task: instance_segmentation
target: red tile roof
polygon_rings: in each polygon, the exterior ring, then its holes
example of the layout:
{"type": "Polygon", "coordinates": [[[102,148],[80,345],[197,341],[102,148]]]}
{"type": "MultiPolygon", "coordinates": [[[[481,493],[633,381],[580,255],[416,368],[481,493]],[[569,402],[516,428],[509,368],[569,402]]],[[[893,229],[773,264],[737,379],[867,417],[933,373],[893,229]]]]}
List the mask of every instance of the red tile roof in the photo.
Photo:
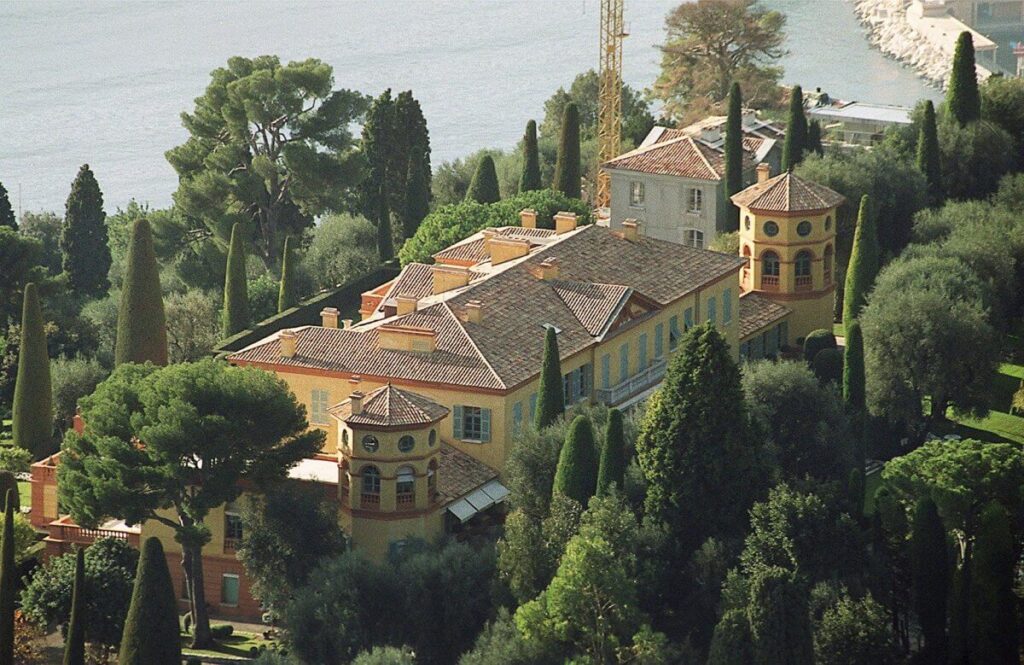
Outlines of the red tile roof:
{"type": "Polygon", "coordinates": [[[465,496],[498,476],[497,472],[471,456],[446,443],[442,443],[440,453],[440,460],[438,474],[438,492],[441,496],[441,502],[445,504],[465,496]]]}
{"type": "Polygon", "coordinates": [[[330,409],[331,414],[350,424],[365,425],[381,427],[392,427],[424,425],[435,422],[447,416],[449,409],[417,393],[403,390],[393,386],[389,383],[369,393],[362,398],[362,407],[359,414],[352,414],[351,399],[346,400],[330,409]]]}
{"type": "Polygon", "coordinates": [[[688,135],[684,135],[630,151],[605,163],[604,168],[617,169],[653,174],[678,176],[697,180],[718,181],[724,176],[724,159],[722,153],[703,144],[688,135]]]}
{"type": "Polygon", "coordinates": [[[737,205],[760,211],[771,212],[808,212],[824,210],[835,207],[842,203],[845,199],[842,195],[824,186],[797,176],[789,172],[785,172],[762,183],[757,183],[732,196],[731,200],[737,205]]]}
{"type": "Polygon", "coordinates": [[[739,338],[742,340],[768,327],[791,313],[791,309],[755,292],[746,292],[739,297],[739,338]]]}

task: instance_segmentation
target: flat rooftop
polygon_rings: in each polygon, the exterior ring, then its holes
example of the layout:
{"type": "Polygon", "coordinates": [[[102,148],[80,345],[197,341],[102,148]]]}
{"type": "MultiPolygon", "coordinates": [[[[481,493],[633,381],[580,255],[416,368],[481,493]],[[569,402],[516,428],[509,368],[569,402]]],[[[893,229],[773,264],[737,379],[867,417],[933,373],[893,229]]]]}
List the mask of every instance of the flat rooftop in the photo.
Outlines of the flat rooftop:
{"type": "Polygon", "coordinates": [[[835,120],[861,120],[881,122],[893,124],[911,124],[911,108],[899,106],[874,104],[855,101],[811,108],[808,113],[813,116],[835,120]]]}

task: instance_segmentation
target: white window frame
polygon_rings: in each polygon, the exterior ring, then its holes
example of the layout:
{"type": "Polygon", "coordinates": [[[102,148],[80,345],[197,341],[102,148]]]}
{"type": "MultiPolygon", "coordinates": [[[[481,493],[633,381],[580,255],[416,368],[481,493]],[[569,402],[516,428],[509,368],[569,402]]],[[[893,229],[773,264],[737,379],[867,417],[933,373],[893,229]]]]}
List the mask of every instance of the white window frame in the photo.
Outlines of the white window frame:
{"type": "Polygon", "coordinates": [[[683,228],[683,244],[695,248],[704,249],[705,245],[705,233],[703,230],[695,228],[683,228]]]}
{"type": "Polygon", "coordinates": [[[645,184],[643,181],[635,180],[630,182],[629,203],[631,207],[639,208],[644,206],[645,202],[645,184]]]}
{"type": "Polygon", "coordinates": [[[703,191],[699,188],[689,188],[687,195],[687,200],[686,204],[687,212],[691,214],[702,214],[704,210],[703,203],[703,191]]]}

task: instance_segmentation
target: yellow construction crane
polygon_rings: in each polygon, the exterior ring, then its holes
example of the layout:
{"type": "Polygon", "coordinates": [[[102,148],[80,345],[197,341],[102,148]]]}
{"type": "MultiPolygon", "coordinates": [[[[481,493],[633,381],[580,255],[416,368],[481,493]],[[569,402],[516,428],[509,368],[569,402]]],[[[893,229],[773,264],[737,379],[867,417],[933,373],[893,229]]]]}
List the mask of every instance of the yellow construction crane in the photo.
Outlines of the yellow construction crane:
{"type": "Polygon", "coordinates": [[[624,0],[601,0],[601,10],[599,86],[598,135],[599,143],[597,189],[595,200],[595,206],[602,209],[610,205],[610,176],[600,165],[618,156],[621,145],[621,123],[622,53],[623,40],[627,35],[623,21],[624,0]]]}

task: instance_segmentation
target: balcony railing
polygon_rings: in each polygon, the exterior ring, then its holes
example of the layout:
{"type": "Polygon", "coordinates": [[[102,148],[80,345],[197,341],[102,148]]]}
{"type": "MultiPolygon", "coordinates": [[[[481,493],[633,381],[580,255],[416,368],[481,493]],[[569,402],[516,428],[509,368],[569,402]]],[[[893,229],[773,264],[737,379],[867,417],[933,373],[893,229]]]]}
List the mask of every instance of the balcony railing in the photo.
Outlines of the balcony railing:
{"type": "Polygon", "coordinates": [[[415,496],[412,492],[408,493],[403,492],[401,493],[396,493],[396,504],[398,510],[411,510],[415,508],[415,496]]]}
{"type": "Polygon", "coordinates": [[[380,510],[380,493],[361,493],[361,508],[365,510],[380,510]]]}
{"type": "Polygon", "coordinates": [[[779,276],[775,275],[761,275],[761,288],[764,290],[777,290],[779,286],[779,276]]]}
{"type": "Polygon", "coordinates": [[[808,275],[804,275],[800,276],[795,276],[795,285],[797,290],[807,290],[811,289],[813,284],[813,280],[812,276],[808,275]]]}
{"type": "Polygon", "coordinates": [[[663,378],[667,365],[667,359],[663,357],[653,361],[649,367],[626,380],[616,385],[606,389],[596,389],[596,401],[609,405],[617,405],[657,384],[663,378]]]}
{"type": "Polygon", "coordinates": [[[240,547],[242,542],[242,538],[225,537],[224,542],[224,552],[229,553],[236,552],[240,547]]]}

